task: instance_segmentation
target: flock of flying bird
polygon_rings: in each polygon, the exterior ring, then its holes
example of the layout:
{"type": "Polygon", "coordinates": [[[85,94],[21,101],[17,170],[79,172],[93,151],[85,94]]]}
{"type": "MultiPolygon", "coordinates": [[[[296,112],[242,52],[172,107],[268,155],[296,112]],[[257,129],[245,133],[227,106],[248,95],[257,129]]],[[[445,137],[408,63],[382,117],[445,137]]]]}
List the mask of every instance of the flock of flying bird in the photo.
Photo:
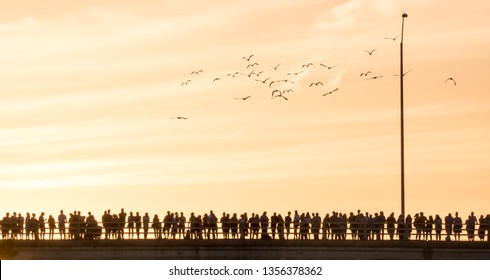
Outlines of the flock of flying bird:
{"type": "MultiPolygon", "coordinates": [[[[289,100],[286,95],[294,92],[294,88],[280,89],[287,85],[291,85],[297,83],[292,79],[288,79],[288,76],[293,77],[298,76],[305,72],[306,69],[315,65],[312,62],[306,63],[301,66],[301,70],[294,72],[286,72],[284,77],[281,79],[272,79],[272,75],[266,78],[260,78],[265,76],[265,70],[258,70],[259,63],[252,60],[256,56],[252,53],[251,55],[242,57],[242,58],[246,63],[246,67],[244,64],[245,71],[236,71],[232,73],[228,73],[226,77],[236,78],[239,76],[243,76],[252,79],[252,81],[264,84],[270,91],[271,95],[271,99],[280,98],[280,99],[289,100]]],[[[322,81],[309,83],[309,87],[316,87],[325,85],[322,81]]],[[[337,65],[328,65],[321,63],[319,65],[329,70],[339,66],[337,65]]],[[[190,72],[190,76],[198,75],[205,72],[201,69],[190,72]]],[[[236,97],[233,99],[245,101],[252,97],[252,94],[244,97],[236,97]]],[[[190,78],[181,83],[181,86],[190,85],[192,81],[190,78]]],[[[276,72],[282,64],[280,63],[269,68],[276,72]]],[[[325,96],[337,92],[338,87],[323,94],[325,96]]],[[[221,77],[215,77],[212,81],[212,83],[221,82],[223,81],[221,77]]],[[[185,117],[173,117],[170,119],[188,119],[185,117]]]]}
{"type": "MultiPolygon", "coordinates": [[[[287,79],[287,77],[295,77],[303,74],[309,68],[315,66],[313,62],[308,62],[302,65],[300,70],[293,72],[286,72],[284,79],[272,79],[272,76],[261,79],[261,75],[265,76],[265,70],[258,70],[259,63],[253,60],[256,55],[252,54],[247,56],[243,56],[242,60],[246,62],[245,70],[241,71],[236,71],[232,73],[227,73],[227,77],[235,78],[238,76],[243,76],[253,80],[252,81],[261,83],[267,86],[271,94],[271,99],[279,98],[280,99],[289,100],[286,94],[294,92],[293,88],[284,89],[288,84],[291,85],[297,82],[291,79],[287,79]]],[[[375,80],[384,77],[379,75],[375,75],[370,71],[360,73],[360,78],[364,77],[368,80],[375,80]]],[[[327,70],[339,67],[338,65],[327,65],[323,63],[319,63],[319,66],[327,70]]],[[[318,81],[309,83],[309,87],[315,87],[324,86],[323,81],[318,81]]],[[[340,89],[337,87],[322,94],[322,96],[330,95],[338,91],[340,89]]],[[[190,76],[199,75],[205,71],[201,69],[190,72],[190,76]]],[[[244,101],[250,99],[253,95],[249,95],[244,97],[236,97],[233,99],[244,101]]],[[[189,78],[181,83],[181,86],[189,86],[193,81],[189,78]]],[[[274,66],[269,66],[269,69],[273,69],[275,74],[281,65],[281,63],[274,66]]],[[[365,50],[365,52],[371,57],[377,49],[365,50]]],[[[213,84],[217,82],[223,82],[222,77],[215,77],[212,81],[213,84]]],[[[187,117],[177,116],[176,117],[172,117],[169,119],[187,120],[187,117]]],[[[454,78],[451,77],[446,79],[444,83],[445,83],[451,80],[456,87],[456,82],[454,78]]],[[[385,39],[395,41],[401,34],[394,37],[385,37],[385,39]]],[[[413,70],[408,71],[403,73],[404,76],[413,70]]]]}

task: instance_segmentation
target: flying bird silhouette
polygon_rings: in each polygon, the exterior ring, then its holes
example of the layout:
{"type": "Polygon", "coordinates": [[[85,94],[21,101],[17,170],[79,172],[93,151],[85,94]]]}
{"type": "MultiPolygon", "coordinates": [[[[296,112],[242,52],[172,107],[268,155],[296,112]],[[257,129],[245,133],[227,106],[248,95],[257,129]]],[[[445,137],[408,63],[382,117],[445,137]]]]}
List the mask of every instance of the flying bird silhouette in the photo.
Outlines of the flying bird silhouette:
{"type": "Polygon", "coordinates": [[[276,92],[278,92],[276,93],[281,94],[281,91],[276,89],[272,91],[272,96],[273,98],[276,92]]]}
{"type": "Polygon", "coordinates": [[[307,67],[313,66],[315,64],[311,63],[307,63],[309,64],[304,64],[303,63],[302,68],[307,67]]]}
{"type": "Polygon", "coordinates": [[[372,77],[371,77],[365,80],[378,79],[384,77],[382,76],[374,76],[372,77]]]}
{"type": "Polygon", "coordinates": [[[256,79],[256,81],[260,82],[265,84],[270,78],[270,77],[264,80],[260,80],[256,79]]]}
{"type": "Polygon", "coordinates": [[[321,82],[315,82],[317,83],[312,83],[308,86],[311,87],[315,85],[316,86],[323,85],[323,83],[321,82]]]}
{"type": "MultiPolygon", "coordinates": [[[[404,73],[403,72],[403,76],[404,76],[413,70],[410,70],[408,71],[404,73]]],[[[401,76],[399,74],[395,74],[397,75],[393,75],[396,76],[401,76]]]]}
{"type": "Polygon", "coordinates": [[[446,79],[444,83],[445,83],[450,80],[454,83],[454,86],[456,86],[456,82],[454,78],[450,77],[446,79]]]}
{"type": "Polygon", "coordinates": [[[325,96],[331,94],[339,89],[340,88],[337,88],[324,94],[322,95],[325,96]]]}
{"type": "Polygon", "coordinates": [[[227,74],[227,76],[231,76],[231,77],[235,78],[236,75],[241,73],[237,72],[236,72],[233,74],[229,73],[231,74],[227,74]]]}
{"type": "Polygon", "coordinates": [[[366,75],[373,73],[370,71],[366,71],[368,72],[362,73],[361,72],[360,77],[364,76],[368,76],[366,75]]]}
{"type": "Polygon", "coordinates": [[[214,79],[213,82],[213,83],[217,81],[221,81],[221,78],[218,77],[214,79]]]}
{"type": "Polygon", "coordinates": [[[264,72],[265,71],[261,71],[255,75],[258,77],[260,77],[258,76],[264,72]]]}
{"type": "Polygon", "coordinates": [[[172,117],[169,119],[174,119],[187,120],[187,117],[184,117],[178,116],[176,117],[172,117]]]}
{"type": "Polygon", "coordinates": [[[331,69],[336,67],[339,65],[330,66],[320,63],[321,66],[325,67],[330,70],[331,69]]]}
{"type": "Polygon", "coordinates": [[[239,100],[243,100],[244,101],[251,97],[251,94],[250,96],[235,98],[235,99],[239,100]]]}
{"type": "Polygon", "coordinates": [[[295,72],[285,73],[288,75],[297,75],[301,73],[303,73],[303,71],[298,71],[300,72],[295,72]]]}
{"type": "Polygon", "coordinates": [[[255,73],[253,69],[248,75],[246,74],[244,74],[250,78],[252,74],[256,74],[255,73]]]}
{"type": "Polygon", "coordinates": [[[278,70],[276,69],[282,64],[280,63],[278,64],[274,67],[273,68],[274,70],[278,70]]]}
{"type": "Polygon", "coordinates": [[[181,83],[181,86],[186,85],[191,82],[191,80],[187,80],[187,81],[181,83]]]}
{"type": "Polygon", "coordinates": [[[401,37],[401,34],[396,35],[398,36],[392,37],[385,37],[385,39],[387,39],[395,41],[400,35],[401,37]]]}
{"type": "Polygon", "coordinates": [[[196,70],[198,71],[193,71],[192,70],[191,75],[196,74],[202,73],[204,71],[202,70],[196,70]]]}
{"type": "Polygon", "coordinates": [[[374,49],[370,51],[366,50],[364,51],[366,52],[370,55],[372,55],[374,51],[378,50],[376,49],[374,49]]]}
{"type": "Polygon", "coordinates": [[[288,100],[288,98],[287,98],[282,94],[284,93],[278,90],[274,90],[272,93],[272,95],[271,99],[279,97],[281,97],[286,100],[288,100]],[[276,91],[279,94],[275,95],[276,91]]]}
{"type": "Polygon", "coordinates": [[[242,59],[246,59],[244,60],[250,61],[250,60],[254,55],[253,54],[247,57],[242,57],[242,59]]]}
{"type": "Polygon", "coordinates": [[[247,68],[256,66],[260,65],[257,63],[254,63],[247,65],[247,68]]]}

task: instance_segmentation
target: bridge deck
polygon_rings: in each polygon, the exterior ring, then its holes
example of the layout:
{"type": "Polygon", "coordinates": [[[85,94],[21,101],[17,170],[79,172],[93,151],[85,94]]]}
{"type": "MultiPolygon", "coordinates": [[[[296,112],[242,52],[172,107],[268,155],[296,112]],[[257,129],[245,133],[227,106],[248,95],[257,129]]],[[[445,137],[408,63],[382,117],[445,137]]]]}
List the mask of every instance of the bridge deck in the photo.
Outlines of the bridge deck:
{"type": "Polygon", "coordinates": [[[337,259],[341,260],[356,259],[490,259],[490,242],[480,242],[392,241],[354,241],[350,240],[340,241],[323,240],[317,241],[310,240],[304,241],[291,240],[287,241],[271,240],[72,240],[36,241],[20,240],[16,241],[2,240],[0,244],[0,259],[46,259],[50,260],[109,259],[211,259],[237,260],[242,259],[337,259]]]}

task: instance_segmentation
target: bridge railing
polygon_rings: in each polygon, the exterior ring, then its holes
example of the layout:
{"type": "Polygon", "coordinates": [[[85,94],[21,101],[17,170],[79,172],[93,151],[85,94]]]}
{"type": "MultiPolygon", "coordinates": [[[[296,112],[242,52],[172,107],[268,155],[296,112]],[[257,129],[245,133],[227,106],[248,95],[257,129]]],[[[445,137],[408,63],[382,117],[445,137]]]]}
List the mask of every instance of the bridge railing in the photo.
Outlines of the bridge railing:
{"type": "Polygon", "coordinates": [[[386,224],[357,224],[333,223],[314,225],[305,223],[297,225],[291,223],[289,227],[281,223],[275,226],[268,223],[264,227],[259,223],[234,223],[224,226],[220,223],[209,225],[186,223],[185,224],[160,222],[156,223],[144,223],[140,225],[124,223],[79,222],[63,223],[46,224],[44,227],[1,224],[1,239],[36,240],[121,239],[137,240],[142,239],[265,239],[288,240],[406,240],[449,241],[468,241],[489,240],[490,233],[486,224],[470,227],[452,228],[448,231],[445,224],[437,227],[422,227],[418,229],[412,224],[406,224],[390,226],[386,224]]]}

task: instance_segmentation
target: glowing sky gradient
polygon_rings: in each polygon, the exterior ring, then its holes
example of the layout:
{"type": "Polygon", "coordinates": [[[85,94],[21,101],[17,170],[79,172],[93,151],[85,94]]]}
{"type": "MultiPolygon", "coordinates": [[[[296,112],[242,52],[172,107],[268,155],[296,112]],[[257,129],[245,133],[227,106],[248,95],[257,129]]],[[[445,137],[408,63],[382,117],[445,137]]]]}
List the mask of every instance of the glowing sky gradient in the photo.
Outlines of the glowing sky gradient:
{"type": "Polygon", "coordinates": [[[490,212],[490,99],[487,74],[490,63],[490,1],[361,0],[331,1],[310,0],[164,1],[151,0],[129,1],[21,1],[1,1],[0,8],[0,154],[0,211],[42,211],[55,214],[61,209],[91,211],[99,215],[105,209],[163,213],[168,210],[203,213],[213,208],[215,212],[308,211],[400,211],[399,76],[399,40],[384,39],[400,34],[402,13],[406,12],[404,48],[406,70],[412,70],[405,77],[406,177],[406,213],[418,211],[443,214],[458,210],[465,216],[471,211],[481,214],[490,212]],[[248,63],[260,63],[255,72],[264,71],[259,77],[226,76],[235,72],[249,73],[248,63]],[[282,83],[270,87],[254,79],[292,79],[294,84],[282,83]],[[272,89],[290,89],[287,101],[280,98],[271,99],[272,89]],[[368,70],[383,77],[372,81],[358,75],[368,70]],[[331,69],[323,68],[320,63],[339,66],[331,69]],[[458,86],[444,81],[453,76],[458,86]],[[205,70],[196,76],[189,73],[199,69],[205,70]],[[324,86],[308,86],[320,80],[324,86]],[[322,95],[336,88],[340,90],[326,96],[322,95]],[[187,120],[169,119],[183,115],[187,120]],[[234,99],[251,95],[246,101],[234,99]],[[253,54],[249,62],[241,58],[253,54]],[[364,51],[377,49],[371,56],[364,51]],[[296,76],[285,74],[304,71],[296,76]]]}

